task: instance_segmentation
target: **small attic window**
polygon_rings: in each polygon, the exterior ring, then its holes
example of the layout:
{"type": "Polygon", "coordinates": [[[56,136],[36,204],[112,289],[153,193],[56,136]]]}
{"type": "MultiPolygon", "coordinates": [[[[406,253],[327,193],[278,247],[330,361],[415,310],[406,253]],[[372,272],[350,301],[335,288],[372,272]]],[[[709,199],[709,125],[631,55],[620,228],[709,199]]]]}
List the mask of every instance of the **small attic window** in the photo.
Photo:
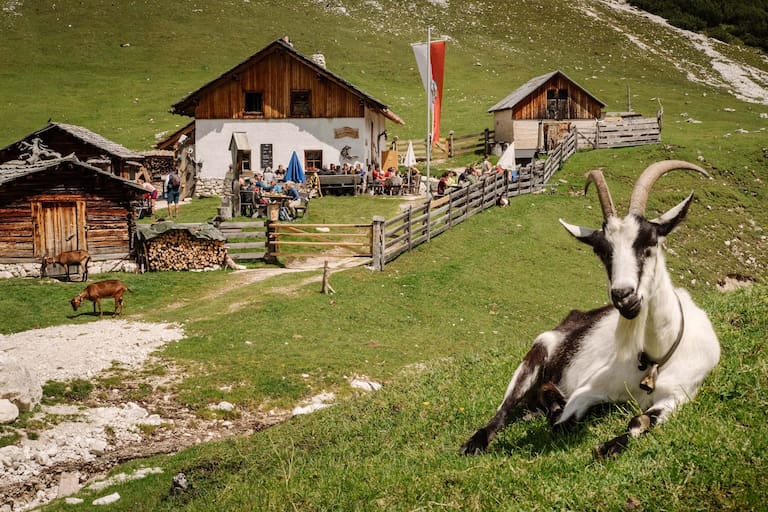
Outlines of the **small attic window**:
{"type": "Polygon", "coordinates": [[[249,91],[244,93],[244,112],[247,114],[263,114],[263,96],[261,92],[249,91]]]}
{"type": "Polygon", "coordinates": [[[311,111],[310,90],[293,90],[291,93],[291,117],[311,117],[311,111]]]}

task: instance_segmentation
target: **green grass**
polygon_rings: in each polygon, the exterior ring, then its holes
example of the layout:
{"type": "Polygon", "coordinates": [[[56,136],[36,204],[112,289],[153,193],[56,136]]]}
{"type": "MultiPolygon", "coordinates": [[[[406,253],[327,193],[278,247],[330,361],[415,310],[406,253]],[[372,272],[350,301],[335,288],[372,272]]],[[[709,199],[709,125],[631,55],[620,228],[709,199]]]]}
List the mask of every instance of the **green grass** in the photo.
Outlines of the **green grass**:
{"type": "MultiPolygon", "coordinates": [[[[691,82],[668,62],[643,55],[622,34],[606,29],[605,19],[662,47],[678,60],[703,65],[702,57],[659,26],[589,4],[604,20],[591,19],[564,2],[451,2],[446,10],[422,0],[410,3],[345,1],[348,17],[333,10],[337,4],[304,0],[279,6],[263,1],[176,2],[171,12],[163,3],[65,0],[54,5],[24,1],[20,15],[0,11],[0,86],[1,146],[43,126],[46,119],[81,124],[133,149],[146,149],[157,134],[188,122],[166,113],[170,105],[287,32],[305,55],[321,48],[331,70],[387,104],[409,124],[389,130],[404,139],[422,136],[423,94],[408,43],[423,39],[428,25],[453,38],[448,49],[443,129],[472,134],[492,124],[484,110],[531,77],[559,68],[607,104],[606,110],[624,111],[629,85],[634,109],[649,116],[664,104],[663,145],[576,153],[556,176],[558,194],[514,198],[508,208],[488,210],[387,265],[382,274],[361,267],[330,276],[336,295],[321,295],[316,270],[245,285],[232,272],[117,274],[133,291],[126,296],[127,319],[181,322],[188,336],[158,354],[184,371],[185,378],[171,391],[203,416],[209,404],[227,399],[241,411],[270,407],[286,408],[323,390],[337,392],[339,405],[251,436],[197,447],[173,456],[129,462],[115,471],[160,464],[165,473],[110,488],[123,496],[113,510],[509,510],[618,510],[632,496],[647,510],[761,510],[766,500],[766,317],[766,169],[764,107],[740,102],[723,90],[691,82]],[[660,429],[634,443],[622,459],[597,465],[590,457],[590,446],[623,431],[633,405],[604,408],[589,417],[578,434],[554,437],[541,419],[515,424],[496,440],[487,456],[458,458],[457,448],[495,409],[513,370],[534,337],[574,308],[589,309],[606,301],[604,270],[591,252],[563,231],[556,219],[597,227],[601,219],[595,196],[579,197],[587,170],[603,169],[620,212],[625,210],[633,181],[646,164],[668,157],[701,162],[714,180],[683,173],[662,178],[647,205],[652,217],[696,190],[689,218],[669,239],[668,265],[675,283],[687,287],[711,315],[723,347],[722,360],[696,398],[660,429]],[[722,296],[714,287],[727,273],[755,277],[756,288],[722,296]],[[384,390],[369,396],[351,390],[346,379],[362,374],[384,383],[384,390]],[[171,496],[169,480],[183,470],[195,486],[188,495],[171,496]]],[[[0,279],[0,333],[61,324],[97,321],[91,314],[75,315],[67,302],[83,285],[46,280],[0,279]]],[[[374,215],[394,216],[400,207],[395,200],[367,197],[313,198],[305,223],[365,223],[374,215]]],[[[182,205],[180,222],[204,222],[212,219],[219,199],[205,199],[182,205]]],[[[766,70],[765,61],[750,51],[731,46],[722,51],[766,70]]],[[[95,391],[121,383],[118,374],[95,379],[95,391]]],[[[434,168],[432,172],[468,163],[466,157],[434,168]]],[[[81,507],[54,503],[49,509],[89,509],[88,500],[81,507]]],[[[4,430],[0,444],[16,441],[4,430]]]]}

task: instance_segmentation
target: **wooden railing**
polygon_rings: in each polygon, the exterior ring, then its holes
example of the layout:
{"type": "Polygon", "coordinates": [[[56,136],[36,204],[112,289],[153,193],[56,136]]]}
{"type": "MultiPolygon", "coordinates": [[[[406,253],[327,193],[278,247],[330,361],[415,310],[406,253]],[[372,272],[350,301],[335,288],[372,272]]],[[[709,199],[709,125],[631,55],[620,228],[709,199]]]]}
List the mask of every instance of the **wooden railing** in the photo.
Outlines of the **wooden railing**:
{"type": "MultiPolygon", "coordinates": [[[[482,132],[459,136],[455,136],[454,131],[449,131],[448,137],[439,141],[433,146],[432,153],[432,161],[438,163],[445,161],[448,158],[470,154],[478,155],[482,158],[485,154],[490,154],[494,143],[494,131],[487,129],[482,132]]],[[[426,160],[426,141],[422,139],[420,140],[412,140],[415,156],[417,161],[422,162],[426,160]]],[[[395,140],[391,145],[391,149],[397,151],[401,158],[406,154],[408,144],[408,140],[395,140]]]]}
{"type": "Polygon", "coordinates": [[[577,134],[573,129],[549,155],[543,164],[531,165],[513,176],[507,172],[482,176],[477,183],[454,190],[445,196],[410,207],[394,218],[374,217],[370,224],[299,224],[275,222],[224,222],[218,226],[228,238],[227,248],[237,251],[264,247],[264,252],[229,252],[232,259],[266,259],[289,256],[335,258],[363,257],[371,258],[374,269],[382,270],[387,262],[431,239],[472,216],[496,205],[500,198],[532,193],[545,187],[551,177],[576,150],[577,134]],[[266,241],[229,242],[253,237],[264,237],[266,241]]]}
{"type": "Polygon", "coordinates": [[[267,253],[268,258],[274,258],[283,256],[339,258],[360,257],[372,257],[372,224],[298,224],[271,222],[268,225],[268,237],[269,243],[267,253]]]}
{"type": "Polygon", "coordinates": [[[228,222],[220,222],[217,227],[227,239],[226,246],[230,257],[234,260],[257,259],[263,259],[266,255],[266,248],[267,230],[265,222],[260,221],[240,222],[228,222]]]}

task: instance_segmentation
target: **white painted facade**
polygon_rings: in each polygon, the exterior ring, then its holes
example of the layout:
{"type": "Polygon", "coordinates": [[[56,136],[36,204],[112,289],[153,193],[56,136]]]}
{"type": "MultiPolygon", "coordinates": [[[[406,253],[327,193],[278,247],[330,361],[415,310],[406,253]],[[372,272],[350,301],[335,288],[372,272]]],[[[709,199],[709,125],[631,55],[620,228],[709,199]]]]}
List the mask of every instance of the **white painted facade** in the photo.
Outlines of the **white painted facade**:
{"type": "Polygon", "coordinates": [[[272,144],[272,168],[281,164],[286,168],[294,150],[304,164],[304,150],[323,150],[323,165],[361,162],[361,164],[381,163],[381,151],[386,149],[386,143],[381,135],[386,128],[384,116],[366,108],[365,117],[347,118],[234,119],[197,119],[195,129],[196,158],[200,166],[199,178],[206,180],[223,180],[233,162],[230,144],[234,132],[246,133],[251,150],[251,167],[255,170],[264,168],[260,153],[260,144],[272,144]],[[357,138],[350,136],[337,137],[336,131],[343,128],[357,129],[357,138]],[[344,146],[350,146],[350,159],[344,160],[340,154],[344,146]]]}

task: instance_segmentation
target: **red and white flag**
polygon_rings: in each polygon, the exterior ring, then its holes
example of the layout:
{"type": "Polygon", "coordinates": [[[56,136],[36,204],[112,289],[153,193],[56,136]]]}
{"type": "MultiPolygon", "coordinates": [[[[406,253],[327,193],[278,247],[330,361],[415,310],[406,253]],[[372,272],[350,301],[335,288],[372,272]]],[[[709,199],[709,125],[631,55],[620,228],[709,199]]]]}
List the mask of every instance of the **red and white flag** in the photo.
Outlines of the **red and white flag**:
{"type": "Polygon", "coordinates": [[[429,43],[429,58],[427,54],[427,43],[416,43],[412,45],[417,64],[425,90],[430,96],[432,108],[432,139],[433,143],[439,141],[440,120],[443,86],[446,40],[439,40],[429,43]]]}

